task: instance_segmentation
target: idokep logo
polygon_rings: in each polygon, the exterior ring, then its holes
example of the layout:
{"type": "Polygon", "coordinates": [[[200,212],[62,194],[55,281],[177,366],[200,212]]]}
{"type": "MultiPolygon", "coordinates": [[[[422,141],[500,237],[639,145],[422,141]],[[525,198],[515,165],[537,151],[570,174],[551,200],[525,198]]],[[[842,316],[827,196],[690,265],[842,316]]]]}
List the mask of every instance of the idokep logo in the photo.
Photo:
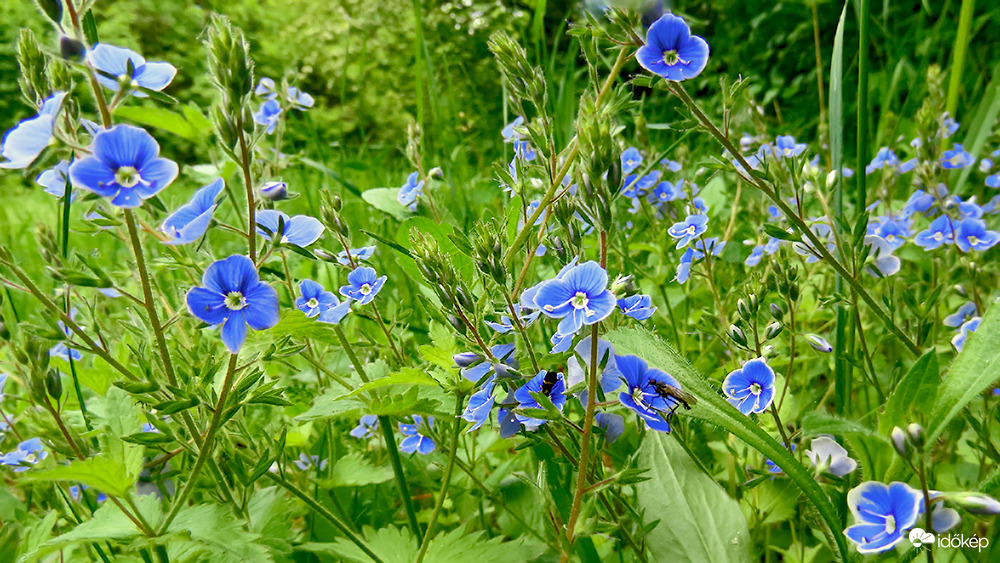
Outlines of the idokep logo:
{"type": "Polygon", "coordinates": [[[920,528],[913,528],[908,535],[909,541],[917,548],[926,545],[930,548],[936,541],[938,548],[973,548],[979,551],[989,546],[989,539],[976,536],[967,537],[962,534],[954,534],[939,536],[937,538],[932,534],[920,528]]]}
{"type": "Polygon", "coordinates": [[[921,528],[913,528],[909,533],[908,537],[910,542],[916,547],[918,548],[925,544],[933,544],[935,539],[934,535],[925,531],[921,528]]]}

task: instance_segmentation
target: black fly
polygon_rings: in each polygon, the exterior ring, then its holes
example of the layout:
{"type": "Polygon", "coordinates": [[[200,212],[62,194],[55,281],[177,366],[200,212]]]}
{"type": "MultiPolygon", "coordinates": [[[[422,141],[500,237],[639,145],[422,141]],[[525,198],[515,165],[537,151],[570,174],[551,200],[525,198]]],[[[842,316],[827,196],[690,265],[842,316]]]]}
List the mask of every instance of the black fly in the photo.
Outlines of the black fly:
{"type": "MultiPolygon", "coordinates": [[[[692,405],[697,403],[696,397],[678,388],[650,378],[648,383],[653,386],[659,396],[665,399],[672,399],[681,404],[686,410],[690,410],[692,405]]],[[[672,415],[676,407],[670,411],[672,415]]]]}
{"type": "Polygon", "coordinates": [[[552,390],[558,380],[558,373],[553,371],[547,371],[542,383],[541,388],[542,393],[546,396],[550,396],[552,390]]]}

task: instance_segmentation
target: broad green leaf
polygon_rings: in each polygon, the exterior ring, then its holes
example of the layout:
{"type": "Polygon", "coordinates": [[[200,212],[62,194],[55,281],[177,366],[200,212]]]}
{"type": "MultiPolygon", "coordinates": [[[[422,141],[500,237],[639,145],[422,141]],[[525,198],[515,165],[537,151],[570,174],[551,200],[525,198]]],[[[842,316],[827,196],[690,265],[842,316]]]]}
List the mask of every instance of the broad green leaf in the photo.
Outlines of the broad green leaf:
{"type": "Polygon", "coordinates": [[[188,537],[192,540],[205,546],[214,554],[213,561],[251,562],[269,562],[273,560],[264,546],[256,542],[260,535],[245,530],[241,522],[234,517],[227,507],[220,505],[200,505],[182,509],[166,531],[188,537]]]}
{"type": "Polygon", "coordinates": [[[840,435],[860,435],[879,439],[884,442],[888,441],[887,435],[883,435],[868,427],[856,421],[848,420],[826,413],[817,411],[808,413],[802,419],[802,433],[806,436],[816,436],[825,434],[840,435]]]}
{"type": "Polygon", "coordinates": [[[63,465],[48,470],[28,472],[23,475],[22,480],[45,481],[63,480],[83,484],[114,496],[126,496],[135,484],[138,474],[130,471],[126,466],[123,460],[114,460],[103,454],[84,460],[76,460],[67,465],[63,465]]]}
{"type": "Polygon", "coordinates": [[[927,443],[933,443],[950,421],[972,400],[987,389],[997,378],[1000,361],[1000,346],[996,346],[1000,339],[1000,306],[994,305],[987,309],[976,331],[969,335],[961,353],[957,357],[940,384],[931,421],[927,429],[927,443]]]}
{"type": "Polygon", "coordinates": [[[307,411],[295,417],[296,421],[306,422],[319,419],[335,417],[351,411],[357,411],[364,410],[365,406],[363,402],[357,399],[342,399],[343,391],[339,389],[330,389],[314,399],[313,404],[307,411]]]}
{"type": "Polygon", "coordinates": [[[411,385],[437,386],[438,382],[425,372],[413,368],[405,367],[400,371],[364,384],[353,391],[341,396],[343,398],[354,397],[366,393],[371,390],[394,385],[411,385]]]}
{"type": "Polygon", "coordinates": [[[644,359],[651,365],[662,369],[676,378],[686,391],[695,396],[699,401],[690,411],[683,411],[682,416],[695,416],[708,421],[732,433],[774,462],[796,484],[817,510],[825,526],[823,531],[839,553],[841,559],[846,560],[850,557],[846,539],[843,535],[839,515],[824,492],[814,479],[813,474],[800,463],[776,440],[750,419],[738,411],[697,372],[689,363],[667,344],[647,330],[638,328],[621,328],[608,333],[607,337],[615,346],[619,354],[634,354],[644,359]]]}
{"type": "Polygon", "coordinates": [[[414,386],[404,394],[373,398],[369,406],[369,413],[381,416],[403,416],[413,414],[419,414],[434,415],[439,414],[438,409],[440,402],[436,400],[418,397],[418,389],[414,386]]]}
{"type": "Polygon", "coordinates": [[[353,453],[338,459],[332,469],[329,479],[324,481],[324,486],[331,487],[353,487],[381,483],[391,480],[394,475],[392,470],[388,465],[377,466],[359,453],[353,453]]]}
{"type": "Polygon", "coordinates": [[[397,199],[398,188],[374,188],[364,191],[361,195],[363,199],[373,207],[390,215],[399,221],[403,221],[414,215],[407,207],[399,203],[397,199]]]}
{"type": "Polygon", "coordinates": [[[644,538],[651,561],[686,561],[743,562],[750,558],[751,540],[746,520],[737,501],[733,499],[711,478],[702,472],[686,452],[671,436],[658,432],[649,432],[642,441],[638,463],[640,467],[649,467],[648,480],[635,485],[639,508],[645,511],[647,518],[658,518],[661,522],[644,538]]]}
{"type": "Polygon", "coordinates": [[[203,137],[210,131],[210,127],[206,128],[207,120],[198,113],[198,117],[194,117],[192,111],[197,112],[197,110],[185,109],[183,114],[160,107],[149,107],[131,106],[129,107],[122,107],[116,110],[116,116],[144,125],[159,128],[190,140],[197,140],[203,137]],[[188,117],[192,117],[194,121],[189,120],[188,117]]]}
{"type": "Polygon", "coordinates": [[[336,342],[337,338],[333,326],[327,323],[319,322],[317,318],[310,318],[297,309],[289,309],[282,314],[278,323],[273,327],[263,332],[271,334],[267,336],[261,336],[262,341],[269,341],[274,338],[288,336],[298,340],[307,340],[314,339],[318,341],[336,342]]]}
{"type": "Polygon", "coordinates": [[[914,415],[918,413],[922,418],[932,410],[936,393],[940,380],[940,371],[936,351],[932,350],[923,355],[911,368],[905,376],[900,380],[892,394],[888,399],[884,410],[879,420],[879,432],[887,436],[895,426],[903,427],[907,424],[917,421],[914,415]]]}

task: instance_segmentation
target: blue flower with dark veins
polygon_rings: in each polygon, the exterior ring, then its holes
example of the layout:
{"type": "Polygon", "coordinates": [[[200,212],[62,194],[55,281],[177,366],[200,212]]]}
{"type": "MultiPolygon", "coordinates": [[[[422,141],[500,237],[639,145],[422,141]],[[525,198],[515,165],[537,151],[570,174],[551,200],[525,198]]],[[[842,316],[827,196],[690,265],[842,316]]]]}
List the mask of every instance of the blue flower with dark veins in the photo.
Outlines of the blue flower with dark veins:
{"type": "Polygon", "coordinates": [[[58,92],[43,101],[42,105],[36,117],[21,121],[15,128],[7,132],[0,147],[0,157],[7,160],[0,163],[0,168],[9,169],[24,169],[31,165],[34,161],[51,142],[56,119],[67,93],[63,92],[58,92]]]}
{"type": "Polygon", "coordinates": [[[235,255],[214,263],[207,268],[203,277],[203,287],[192,288],[187,294],[186,302],[191,314],[210,325],[222,325],[221,335],[223,342],[232,354],[237,354],[246,339],[247,325],[256,330],[263,330],[273,327],[279,320],[278,296],[274,289],[260,280],[253,262],[245,256],[235,255]]]}
{"type": "Polygon", "coordinates": [[[359,439],[369,439],[375,436],[379,423],[377,415],[368,414],[361,417],[358,425],[348,433],[352,436],[359,439]]]}
{"type": "Polygon", "coordinates": [[[659,369],[649,367],[646,362],[634,355],[615,355],[616,366],[628,388],[619,394],[619,399],[622,404],[636,413],[650,429],[669,433],[671,429],[669,419],[681,403],[673,396],[664,397],[657,388],[664,385],[678,389],[682,389],[680,385],[673,377],[659,369]]]}
{"type": "Polygon", "coordinates": [[[371,302],[380,291],[387,279],[385,275],[378,277],[375,269],[370,267],[357,267],[348,274],[348,285],[340,286],[340,294],[355,300],[361,305],[365,305],[371,302]]]}
{"type": "Polygon", "coordinates": [[[303,279],[299,285],[301,296],[295,300],[295,306],[310,318],[318,318],[319,322],[333,324],[337,324],[350,312],[351,300],[346,298],[342,304],[332,292],[326,290],[321,284],[309,279],[303,279]]]}
{"type": "Polygon", "coordinates": [[[706,66],[709,54],[709,47],[706,41],[700,37],[691,35],[689,27],[683,19],[668,12],[664,14],[648,28],[646,42],[636,53],[636,59],[643,68],[668,80],[681,81],[698,76],[706,66]]]}
{"type": "Polygon", "coordinates": [[[266,133],[272,135],[283,111],[276,99],[272,98],[264,101],[260,106],[257,112],[254,113],[253,118],[255,123],[266,127],[266,133]]]}
{"type": "Polygon", "coordinates": [[[985,251],[997,244],[1000,240],[1000,235],[997,231],[987,230],[985,222],[980,219],[974,219],[970,218],[956,222],[953,226],[955,233],[955,240],[956,244],[962,251],[967,253],[974,250],[979,251],[985,251]]]}
{"type": "Polygon", "coordinates": [[[625,315],[641,321],[650,318],[655,312],[657,308],[652,306],[652,300],[650,296],[646,295],[635,295],[626,298],[618,299],[617,304],[622,313],[625,315]]]}
{"type": "Polygon", "coordinates": [[[774,386],[775,380],[774,372],[762,357],[747,361],[740,369],[732,371],[723,382],[723,389],[730,403],[737,408],[745,415],[764,412],[772,403],[775,392],[774,386]]]}
{"type": "Polygon", "coordinates": [[[435,441],[419,432],[427,427],[432,427],[434,421],[433,417],[428,417],[425,422],[424,418],[419,415],[413,415],[413,424],[407,424],[400,422],[398,425],[400,431],[405,437],[401,442],[399,446],[400,451],[411,454],[415,452],[426,455],[432,452],[436,447],[435,441]]]}
{"type": "Polygon", "coordinates": [[[951,218],[946,215],[941,215],[931,222],[928,228],[918,233],[914,239],[914,243],[927,251],[936,249],[946,244],[953,244],[954,238],[951,218]]]}
{"type": "Polygon", "coordinates": [[[129,49],[103,44],[98,44],[87,55],[87,60],[97,71],[97,79],[104,87],[117,92],[123,84],[137,97],[147,97],[148,95],[139,88],[155,91],[162,91],[173,79],[177,71],[173,65],[165,62],[147,62],[141,55],[129,49]]]}
{"type": "MultiPolygon", "coordinates": [[[[557,409],[561,411],[566,402],[565,389],[565,381],[562,373],[551,372],[542,369],[539,373],[514,392],[514,396],[518,403],[518,409],[539,409],[543,408],[531,393],[542,394],[548,397],[557,409]]],[[[534,418],[515,411],[515,419],[530,431],[534,431],[547,421],[543,419],[534,418]]]]}
{"type": "Polygon", "coordinates": [[[113,205],[125,208],[139,207],[144,200],[157,194],[174,180],[179,172],[176,162],[158,156],[159,146],[150,134],[144,130],[130,125],[118,125],[95,134],[90,156],[74,161],[69,168],[69,175],[74,187],[86,189],[104,197],[110,197],[113,205]]]}
{"type": "Polygon", "coordinates": [[[496,399],[492,395],[494,385],[492,381],[487,381],[479,391],[470,396],[468,404],[461,417],[463,419],[474,424],[466,432],[471,432],[481,427],[488,418],[496,399]]]}
{"type": "Polygon", "coordinates": [[[257,233],[270,241],[281,229],[280,240],[281,244],[291,244],[301,247],[306,247],[317,241],[326,229],[319,220],[313,217],[305,215],[297,215],[290,217],[281,211],[266,209],[256,212],[257,233]]]}
{"type": "Polygon", "coordinates": [[[159,230],[166,234],[168,238],[164,243],[174,245],[185,244],[197,241],[206,231],[211,222],[217,206],[215,201],[224,188],[223,178],[219,178],[198,190],[189,202],[178,209],[164,220],[159,230]]]}
{"type": "Polygon", "coordinates": [[[562,319],[557,328],[558,334],[565,335],[574,334],[585,325],[592,325],[608,317],[611,313],[615,304],[614,294],[608,288],[608,273],[596,262],[590,261],[569,269],[562,277],[547,281],[538,289],[533,301],[547,317],[562,319]]]}
{"type": "Polygon", "coordinates": [[[704,233],[707,229],[708,216],[704,214],[689,215],[685,220],[675,223],[668,229],[668,233],[672,237],[679,240],[675,248],[679,249],[689,244],[704,233]]]}
{"type": "Polygon", "coordinates": [[[847,538],[857,545],[858,551],[863,554],[881,553],[892,549],[906,538],[906,532],[917,524],[923,495],[905,483],[895,482],[888,485],[872,481],[867,481],[848,491],[847,502],[856,523],[844,531],[847,538]]]}

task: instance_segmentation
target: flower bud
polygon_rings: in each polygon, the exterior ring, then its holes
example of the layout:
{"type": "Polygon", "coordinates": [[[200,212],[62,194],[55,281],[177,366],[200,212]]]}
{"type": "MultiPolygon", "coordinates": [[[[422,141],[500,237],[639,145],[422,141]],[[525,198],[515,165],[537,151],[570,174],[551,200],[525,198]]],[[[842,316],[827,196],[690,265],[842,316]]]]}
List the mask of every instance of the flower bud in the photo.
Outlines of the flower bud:
{"type": "Polygon", "coordinates": [[[465,368],[475,365],[483,361],[483,356],[474,352],[465,352],[453,355],[453,360],[458,367],[465,368]]]}
{"type": "Polygon", "coordinates": [[[80,41],[65,35],[60,37],[59,44],[60,53],[63,58],[67,60],[79,60],[84,56],[86,49],[84,44],[80,41]]]}
{"type": "Polygon", "coordinates": [[[892,429],[890,437],[895,450],[905,459],[909,459],[913,453],[909,442],[909,438],[905,431],[897,426],[892,429]]]}
{"type": "Polygon", "coordinates": [[[832,352],[833,348],[829,342],[815,334],[810,334],[806,336],[806,338],[811,347],[820,352],[827,353],[832,352]]]}
{"type": "Polygon", "coordinates": [[[272,202],[284,200],[288,197],[287,185],[285,182],[277,181],[265,183],[259,190],[261,197],[272,202]]]}
{"type": "Polygon", "coordinates": [[[771,345],[766,345],[762,347],[762,356],[766,359],[774,358],[777,354],[775,347],[771,345]]]}
{"type": "Polygon", "coordinates": [[[1000,502],[991,496],[975,492],[965,492],[967,493],[947,494],[948,498],[958,505],[971,513],[985,515],[995,515],[1000,514],[1000,502]]]}
{"type": "Polygon", "coordinates": [[[443,170],[439,167],[433,167],[427,174],[428,178],[431,178],[440,180],[444,178],[443,170]]]}
{"type": "Polygon", "coordinates": [[[773,318],[779,321],[783,319],[784,311],[780,304],[776,303],[770,303],[770,311],[773,318]]]}
{"type": "Polygon", "coordinates": [[[925,435],[923,427],[917,423],[911,423],[906,428],[906,432],[910,440],[918,451],[922,450],[925,443],[925,435]]]}
{"type": "Polygon", "coordinates": [[[740,298],[737,303],[737,310],[741,318],[748,321],[752,318],[750,309],[747,302],[742,298],[740,298]]]}
{"type": "Polygon", "coordinates": [[[739,345],[745,347],[747,346],[747,338],[743,330],[735,325],[731,325],[729,329],[728,333],[731,339],[739,345]]]}
{"type": "Polygon", "coordinates": [[[765,338],[768,340],[772,339],[776,337],[782,332],[784,327],[782,323],[778,322],[773,322],[766,327],[765,332],[765,338]]]}
{"type": "Polygon", "coordinates": [[[61,376],[58,370],[54,369],[49,369],[45,382],[45,386],[49,396],[58,401],[62,394],[62,387],[61,376]]]}

